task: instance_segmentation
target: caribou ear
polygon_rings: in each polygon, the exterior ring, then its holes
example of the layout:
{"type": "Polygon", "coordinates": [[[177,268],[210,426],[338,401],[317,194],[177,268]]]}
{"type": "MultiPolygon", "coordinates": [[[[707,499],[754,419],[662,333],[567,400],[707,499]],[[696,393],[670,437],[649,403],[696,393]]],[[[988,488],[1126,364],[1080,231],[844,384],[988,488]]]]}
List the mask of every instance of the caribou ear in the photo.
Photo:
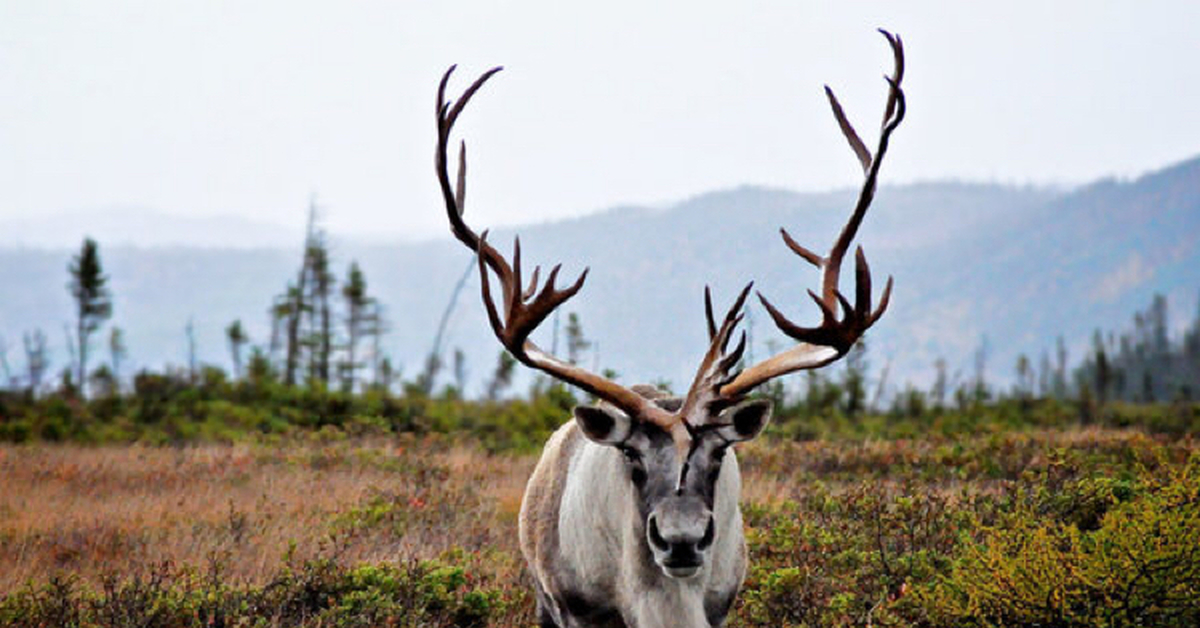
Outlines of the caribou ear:
{"type": "Polygon", "coordinates": [[[591,440],[600,444],[609,445],[615,445],[624,442],[630,434],[632,427],[632,420],[625,414],[618,410],[606,407],[584,406],[576,406],[573,411],[576,422],[585,435],[591,440]]]}
{"type": "Polygon", "coordinates": [[[731,442],[738,442],[751,439],[758,435],[768,423],[771,417],[773,405],[770,400],[760,399],[743,402],[733,407],[722,414],[721,421],[727,424],[718,429],[719,433],[722,437],[731,442]]]}

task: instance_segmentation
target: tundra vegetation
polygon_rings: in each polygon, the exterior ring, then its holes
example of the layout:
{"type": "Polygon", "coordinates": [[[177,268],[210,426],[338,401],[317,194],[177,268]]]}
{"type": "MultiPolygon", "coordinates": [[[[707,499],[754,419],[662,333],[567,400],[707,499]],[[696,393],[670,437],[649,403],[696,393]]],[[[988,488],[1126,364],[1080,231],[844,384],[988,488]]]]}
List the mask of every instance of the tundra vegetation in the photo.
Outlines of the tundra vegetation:
{"type": "MultiPolygon", "coordinates": [[[[516,536],[520,497],[541,445],[584,398],[571,389],[536,378],[526,391],[513,391],[514,358],[502,352],[478,399],[469,399],[463,365],[441,386],[437,367],[402,380],[379,349],[386,325],[360,271],[350,267],[341,318],[323,255],[309,251],[299,278],[271,307],[277,337],[269,345],[255,344],[237,320],[225,331],[234,372],[206,364],[129,373],[125,339],[138,329],[102,328],[111,313],[109,286],[90,291],[87,321],[67,330],[67,364],[56,365],[46,332],[23,333],[24,364],[0,357],[0,627],[394,626],[533,626],[535,602],[516,536]],[[109,355],[85,362],[86,345],[105,337],[109,355]],[[94,364],[86,391],[79,385],[84,364],[94,364]]],[[[1157,297],[1126,331],[1100,332],[1072,369],[1063,343],[1039,360],[1019,360],[1011,388],[988,381],[986,344],[977,352],[974,372],[966,378],[939,360],[936,377],[926,388],[889,386],[887,368],[875,374],[861,341],[838,368],[769,383],[760,391],[777,409],[764,437],[739,446],[750,570],[727,626],[1200,626],[1200,406],[1193,401],[1200,371],[1200,315],[1172,335],[1165,300],[1157,297]]],[[[84,265],[103,279],[96,246],[85,245],[69,272],[73,297],[84,265]]],[[[575,316],[565,326],[580,355],[587,351],[583,323],[575,316]]]]}
{"type": "MultiPolygon", "coordinates": [[[[141,375],[132,392],[85,400],[67,393],[0,395],[0,518],[0,626],[533,626],[534,601],[514,534],[521,493],[541,443],[579,401],[567,388],[541,385],[521,399],[467,401],[452,386],[435,395],[300,389],[277,382],[230,381],[208,368],[194,384],[183,375],[141,375]]],[[[885,411],[846,412],[850,396],[838,381],[824,380],[807,393],[777,389],[779,410],[765,438],[740,446],[750,572],[728,626],[1053,626],[1194,625],[1200,618],[1200,407],[1192,403],[1140,404],[997,395],[958,407],[936,406],[917,390],[885,411]]]]}
{"type": "MultiPolygon", "coordinates": [[[[24,334],[24,373],[0,351],[7,380],[0,396],[0,626],[533,626],[535,602],[515,534],[521,493],[543,442],[584,398],[565,386],[535,379],[526,391],[513,391],[513,359],[503,352],[478,399],[467,398],[464,374],[439,387],[435,369],[404,382],[379,352],[380,310],[352,269],[343,294],[362,315],[339,319],[362,340],[345,345],[350,331],[328,343],[308,289],[276,302],[278,347],[254,346],[238,323],[226,331],[234,373],[206,364],[123,375],[125,330],[107,330],[108,357],[92,370],[86,396],[79,386],[79,338],[68,335],[75,354],[51,383],[54,364],[45,332],[24,334]],[[286,381],[290,336],[295,383],[286,381]]],[[[928,388],[887,386],[887,370],[871,372],[866,345],[860,343],[839,368],[764,385],[777,410],[763,438],[739,446],[750,570],[727,626],[1187,626],[1200,624],[1200,406],[1192,400],[1200,370],[1200,317],[1169,335],[1164,300],[1157,297],[1128,330],[1100,333],[1072,370],[1061,342],[1050,359],[1019,361],[1011,388],[989,382],[985,345],[969,378],[952,372],[943,361],[928,388]]],[[[583,323],[577,318],[567,324],[583,352],[583,323]]],[[[95,338],[103,318],[85,330],[95,338]]]]}

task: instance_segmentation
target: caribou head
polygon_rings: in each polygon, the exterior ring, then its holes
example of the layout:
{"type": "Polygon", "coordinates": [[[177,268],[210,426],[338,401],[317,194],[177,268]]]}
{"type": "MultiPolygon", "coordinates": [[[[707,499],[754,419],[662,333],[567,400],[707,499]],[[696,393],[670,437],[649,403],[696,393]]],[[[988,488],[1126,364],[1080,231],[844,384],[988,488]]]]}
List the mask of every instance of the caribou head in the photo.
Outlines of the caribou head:
{"type": "Polygon", "coordinates": [[[759,292],[758,298],[779,329],[797,344],[756,364],[742,367],[747,335],[736,332],[752,285],[748,283],[721,319],[715,318],[711,294],[706,288],[704,299],[709,345],[686,396],[668,400],[648,387],[629,387],[548,354],[528,337],[558,307],[582,289],[588,270],[566,287],[558,287],[559,264],[539,283],[540,267],[524,276],[519,237],[507,257],[465,223],[466,143],[459,147],[457,178],[451,181],[448,152],[452,128],[468,102],[501,67],[482,74],[453,103],[444,96],[454,67],[446,72],[438,88],[436,170],[452,232],[477,256],[484,307],[495,336],[516,360],[596,397],[600,404],[574,408],[574,419],[551,438],[530,481],[522,507],[521,542],[537,584],[539,610],[544,626],[600,624],[616,617],[631,625],[720,625],[744,574],[744,550],[737,494],[740,489],[731,445],[757,436],[770,419],[771,403],[747,397],[761,383],[796,371],[819,368],[842,358],[887,309],[892,283],[890,276],[877,305],[873,304],[871,273],[861,246],[855,250],[854,302],[839,289],[841,266],[872,201],[881,164],[891,135],[905,115],[903,46],[899,37],[883,31],[895,59],[879,139],[872,153],[852,127],[830,88],[825,88],[833,114],[864,172],[864,181],[848,221],[825,256],[807,249],[781,228],[782,240],[791,251],[821,271],[820,292],[808,291],[821,314],[820,324],[808,327],[795,324],[759,292]],[[659,590],[680,592],[660,606],[648,605],[645,600],[659,590]],[[692,591],[700,601],[690,605],[685,591],[692,591]],[[616,566],[593,564],[606,558],[620,563],[616,566]]]}

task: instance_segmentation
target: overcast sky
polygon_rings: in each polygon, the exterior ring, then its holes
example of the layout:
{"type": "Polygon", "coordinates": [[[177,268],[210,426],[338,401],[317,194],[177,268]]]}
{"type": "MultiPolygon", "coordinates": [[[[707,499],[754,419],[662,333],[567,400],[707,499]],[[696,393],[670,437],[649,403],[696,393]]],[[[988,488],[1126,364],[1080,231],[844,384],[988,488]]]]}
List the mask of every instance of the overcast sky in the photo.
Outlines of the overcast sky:
{"type": "Polygon", "coordinates": [[[507,67],[478,97],[460,124],[471,151],[470,211],[474,225],[508,224],[571,216],[623,203],[654,204],[743,183],[818,191],[857,184],[858,168],[828,111],[820,86],[830,83],[865,136],[875,136],[891,59],[876,26],[900,32],[907,46],[910,117],[896,137],[884,175],[886,184],[948,178],[1011,183],[1077,183],[1104,176],[1133,176],[1200,153],[1200,2],[1124,2],[1013,0],[1002,2],[564,2],[434,1],[380,2],[4,1],[0,3],[0,222],[68,212],[103,212],[132,206],[191,216],[234,214],[291,225],[300,224],[309,196],[316,192],[334,231],[428,237],[444,230],[432,167],[434,87],[448,64],[460,63],[459,87],[492,64],[507,67]]]}

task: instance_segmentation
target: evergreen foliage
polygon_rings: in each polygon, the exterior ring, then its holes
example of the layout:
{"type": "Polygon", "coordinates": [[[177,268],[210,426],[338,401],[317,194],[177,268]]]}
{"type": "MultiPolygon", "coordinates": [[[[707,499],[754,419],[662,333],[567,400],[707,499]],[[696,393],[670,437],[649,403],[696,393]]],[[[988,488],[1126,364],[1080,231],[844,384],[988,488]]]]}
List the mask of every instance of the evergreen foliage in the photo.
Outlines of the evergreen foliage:
{"type": "Polygon", "coordinates": [[[76,305],[76,322],[75,337],[78,349],[76,354],[77,370],[75,381],[83,393],[86,379],[90,336],[112,315],[112,305],[111,296],[107,285],[108,277],[103,273],[97,241],[85,237],[79,254],[74,257],[68,268],[70,275],[69,289],[76,305]]]}
{"type": "Polygon", "coordinates": [[[1178,340],[1172,339],[1168,332],[1168,305],[1165,296],[1156,295],[1147,309],[1135,313],[1132,328],[1117,334],[1112,332],[1105,334],[1098,330],[1093,335],[1091,350],[1075,373],[1076,386],[1081,390],[1085,388],[1101,405],[1111,400],[1139,403],[1191,401],[1197,393],[1200,382],[1200,312],[1191,320],[1178,340]]]}

